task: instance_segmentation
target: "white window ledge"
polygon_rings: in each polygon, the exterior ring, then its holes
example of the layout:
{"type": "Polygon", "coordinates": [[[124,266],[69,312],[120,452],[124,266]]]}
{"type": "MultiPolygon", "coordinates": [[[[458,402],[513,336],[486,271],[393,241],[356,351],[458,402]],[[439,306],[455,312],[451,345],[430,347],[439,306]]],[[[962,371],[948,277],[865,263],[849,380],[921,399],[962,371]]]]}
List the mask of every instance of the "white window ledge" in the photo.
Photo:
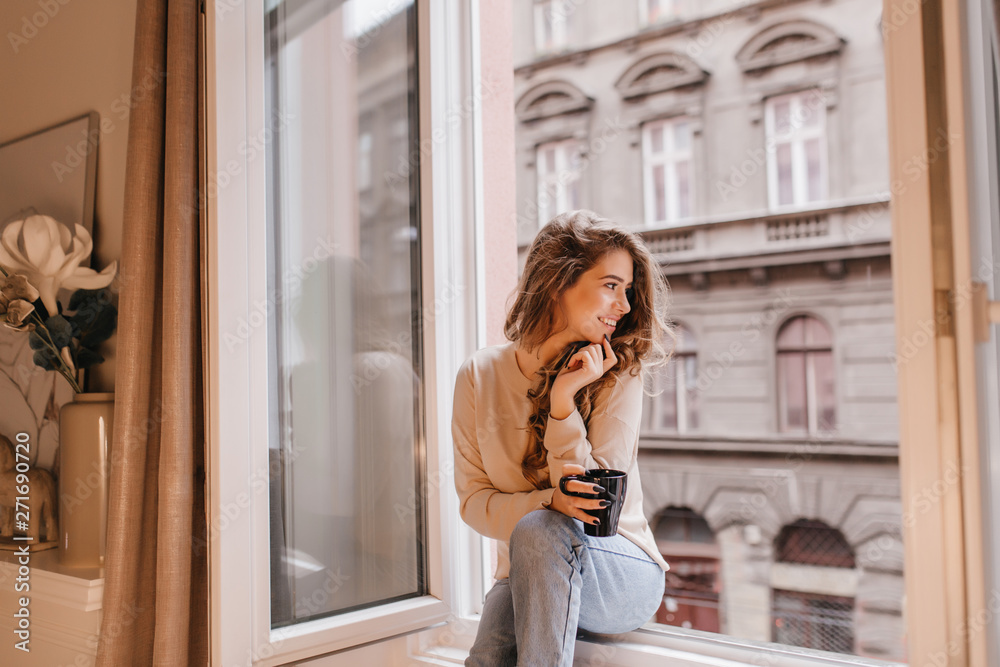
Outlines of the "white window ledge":
{"type": "MultiPolygon", "coordinates": [[[[739,639],[717,634],[653,624],[649,624],[633,632],[613,636],[584,633],[576,641],[575,662],[595,666],[642,667],[757,667],[764,665],[771,667],[899,667],[899,663],[882,661],[756,641],[739,639]]],[[[479,615],[454,624],[454,629],[438,628],[431,642],[418,651],[411,646],[410,664],[444,666],[463,664],[476,633],[479,615]]]]}

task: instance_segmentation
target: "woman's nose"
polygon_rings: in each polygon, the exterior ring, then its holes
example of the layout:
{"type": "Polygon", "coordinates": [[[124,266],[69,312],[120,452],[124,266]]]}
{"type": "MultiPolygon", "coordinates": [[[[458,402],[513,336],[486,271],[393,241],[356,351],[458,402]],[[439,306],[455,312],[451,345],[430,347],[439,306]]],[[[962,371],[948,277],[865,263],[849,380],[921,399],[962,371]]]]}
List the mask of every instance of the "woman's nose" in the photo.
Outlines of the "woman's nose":
{"type": "Polygon", "coordinates": [[[623,290],[618,296],[619,305],[622,309],[624,315],[630,312],[631,308],[625,291],[623,290]]]}

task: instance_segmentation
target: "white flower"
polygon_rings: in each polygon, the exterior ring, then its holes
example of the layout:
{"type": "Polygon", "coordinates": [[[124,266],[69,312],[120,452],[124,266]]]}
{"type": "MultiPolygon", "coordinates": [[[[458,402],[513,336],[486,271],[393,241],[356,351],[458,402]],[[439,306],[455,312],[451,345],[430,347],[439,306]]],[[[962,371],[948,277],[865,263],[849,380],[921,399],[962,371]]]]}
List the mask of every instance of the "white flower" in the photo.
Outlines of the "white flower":
{"type": "Polygon", "coordinates": [[[75,234],[71,234],[68,227],[45,215],[31,215],[24,219],[11,222],[4,228],[0,237],[0,263],[9,271],[23,274],[38,290],[42,301],[51,316],[58,313],[57,298],[59,289],[98,289],[108,286],[114,278],[117,268],[117,262],[113,262],[99,273],[92,269],[79,266],[91,253],[93,244],[91,236],[82,225],[75,224],[75,234]]]}

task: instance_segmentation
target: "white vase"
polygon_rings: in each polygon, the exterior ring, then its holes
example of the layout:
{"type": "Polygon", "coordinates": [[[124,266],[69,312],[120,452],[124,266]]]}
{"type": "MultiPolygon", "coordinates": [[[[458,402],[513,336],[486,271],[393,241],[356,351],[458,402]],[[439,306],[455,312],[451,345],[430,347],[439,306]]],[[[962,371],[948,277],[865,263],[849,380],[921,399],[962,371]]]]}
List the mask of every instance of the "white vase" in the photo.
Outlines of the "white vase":
{"type": "Polygon", "coordinates": [[[105,553],[110,462],[109,458],[114,410],[114,393],[82,393],[76,394],[73,401],[62,406],[60,413],[59,480],[59,544],[60,564],[77,567],[103,567],[105,553]]]}

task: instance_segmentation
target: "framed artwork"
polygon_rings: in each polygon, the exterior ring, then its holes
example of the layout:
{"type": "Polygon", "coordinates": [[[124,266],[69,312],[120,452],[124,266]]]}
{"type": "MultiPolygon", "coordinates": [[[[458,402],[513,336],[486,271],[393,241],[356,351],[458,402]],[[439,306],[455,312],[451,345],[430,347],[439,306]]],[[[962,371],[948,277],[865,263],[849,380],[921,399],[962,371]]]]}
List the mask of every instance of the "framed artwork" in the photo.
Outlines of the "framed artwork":
{"type": "MultiPolygon", "coordinates": [[[[9,223],[35,213],[48,215],[73,230],[75,224],[82,224],[92,235],[96,188],[97,147],[99,139],[99,114],[91,112],[0,145],[0,235],[9,223]]],[[[59,408],[73,398],[73,390],[59,373],[42,369],[34,365],[27,334],[0,327],[0,407],[0,433],[13,441],[18,433],[26,432],[34,444],[32,465],[52,471],[56,460],[59,439],[58,424],[59,408]]]]}

